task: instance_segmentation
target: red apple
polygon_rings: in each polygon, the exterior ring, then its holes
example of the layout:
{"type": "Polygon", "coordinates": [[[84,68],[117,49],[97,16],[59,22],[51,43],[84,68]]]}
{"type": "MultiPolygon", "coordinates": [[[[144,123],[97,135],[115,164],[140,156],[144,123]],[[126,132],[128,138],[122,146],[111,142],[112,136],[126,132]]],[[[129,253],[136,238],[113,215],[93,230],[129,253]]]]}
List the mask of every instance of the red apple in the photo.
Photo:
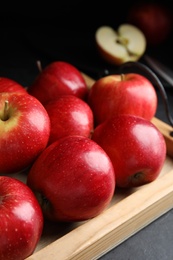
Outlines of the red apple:
{"type": "Polygon", "coordinates": [[[83,221],[94,217],[101,213],[109,204],[113,196],[115,187],[115,176],[113,166],[108,156],[101,147],[89,138],[83,136],[69,135],[51,144],[45,149],[34,163],[31,168],[28,175],[27,182],[28,186],[34,191],[42,208],[45,218],[55,221],[83,221]]]}
{"type": "Polygon", "coordinates": [[[142,30],[146,38],[148,44],[153,45],[159,44],[163,42],[167,39],[170,34],[172,30],[172,22],[173,22],[171,13],[167,6],[163,3],[148,3],[144,2],[142,3],[136,4],[131,7],[128,13],[128,22],[129,22],[135,25],[140,29],[142,30]]]}
{"type": "Polygon", "coordinates": [[[17,82],[9,78],[4,77],[0,77],[0,92],[21,92],[25,93],[27,92],[25,88],[17,82]]]}
{"type": "Polygon", "coordinates": [[[29,166],[35,159],[45,148],[47,145],[50,133],[50,120],[47,112],[44,107],[36,98],[32,96],[27,93],[9,92],[9,93],[2,92],[0,95],[0,162],[0,173],[11,173],[21,171],[29,166]]]}
{"type": "Polygon", "coordinates": [[[43,226],[43,216],[41,208],[35,196],[29,187],[24,183],[14,178],[5,176],[0,176],[0,229],[1,233],[0,240],[0,260],[22,260],[31,255],[34,251],[39,241],[42,234],[43,226]]]}
{"type": "Polygon", "coordinates": [[[84,99],[87,94],[88,90],[87,86],[82,74],[76,67],[71,64],[67,62],[59,61],[54,61],[47,65],[38,75],[31,86],[29,87],[28,88],[28,93],[36,97],[40,102],[44,104],[49,101],[58,97],[58,95],[65,94],[71,94],[76,96],[82,99],[84,99]]]}
{"type": "Polygon", "coordinates": [[[152,119],[156,112],[157,106],[157,94],[155,89],[151,82],[145,77],[139,74],[133,73],[128,73],[126,74],[108,75],[97,80],[90,89],[88,97],[88,103],[93,111],[95,123],[97,125],[101,123],[105,120],[113,115],[124,114],[132,114],[136,115],[141,116],[149,120],[152,119]]]}
{"type": "Polygon", "coordinates": [[[91,109],[87,103],[83,100],[73,95],[61,95],[60,97],[55,100],[53,100],[49,102],[45,105],[45,108],[48,113],[50,119],[51,125],[49,141],[49,144],[53,142],[62,137],[72,134],[83,135],[81,136],[91,137],[92,131],[93,133],[94,124],[93,113],[91,109]]]}
{"type": "Polygon", "coordinates": [[[116,177],[116,181],[117,187],[121,187],[123,188],[140,186],[153,181],[157,178],[164,164],[165,159],[166,155],[166,146],[165,141],[163,136],[156,126],[151,122],[144,118],[133,115],[120,115],[111,118],[103,123],[96,127],[93,134],[92,139],[96,142],[103,148],[110,158],[113,164],[116,177]]]}

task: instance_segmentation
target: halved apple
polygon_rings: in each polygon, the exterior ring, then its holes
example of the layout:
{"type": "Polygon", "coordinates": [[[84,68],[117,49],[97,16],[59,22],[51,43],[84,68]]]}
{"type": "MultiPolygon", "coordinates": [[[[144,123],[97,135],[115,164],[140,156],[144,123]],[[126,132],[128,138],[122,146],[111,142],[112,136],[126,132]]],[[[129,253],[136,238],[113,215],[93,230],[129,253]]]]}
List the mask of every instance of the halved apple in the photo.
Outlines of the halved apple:
{"type": "Polygon", "coordinates": [[[123,24],[118,27],[117,31],[115,31],[112,27],[108,26],[102,26],[97,29],[95,35],[96,45],[101,56],[108,62],[112,64],[119,65],[125,62],[130,61],[137,61],[144,53],[146,49],[146,44],[147,44],[145,36],[141,30],[135,26],[130,24],[123,24]]]}

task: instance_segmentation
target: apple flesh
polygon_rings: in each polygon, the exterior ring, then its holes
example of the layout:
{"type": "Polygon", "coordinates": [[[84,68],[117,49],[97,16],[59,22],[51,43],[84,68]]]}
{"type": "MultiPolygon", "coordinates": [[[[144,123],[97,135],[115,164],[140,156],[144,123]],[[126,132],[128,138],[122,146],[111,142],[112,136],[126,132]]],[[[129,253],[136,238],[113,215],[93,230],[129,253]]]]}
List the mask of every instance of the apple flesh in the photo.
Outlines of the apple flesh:
{"type": "Polygon", "coordinates": [[[34,96],[43,104],[47,103],[51,100],[56,99],[59,95],[66,94],[71,94],[83,99],[86,97],[88,90],[86,83],[82,74],[76,67],[71,64],[67,62],[59,61],[54,61],[47,65],[38,75],[31,86],[28,87],[28,93],[34,96]]]}
{"type": "Polygon", "coordinates": [[[96,44],[98,51],[102,58],[106,60],[107,62],[115,65],[119,65],[126,62],[131,61],[135,61],[139,60],[144,53],[146,49],[146,39],[143,33],[140,29],[133,25],[129,24],[123,24],[118,27],[117,31],[115,31],[112,27],[108,26],[102,26],[97,29],[95,35],[96,44]]]}
{"type": "Polygon", "coordinates": [[[83,136],[71,135],[60,139],[47,147],[36,160],[30,170],[27,179],[27,185],[32,189],[39,201],[43,211],[44,217],[52,221],[63,221],[67,222],[76,221],[83,221],[94,217],[101,213],[109,204],[114,194],[115,186],[115,176],[113,166],[108,156],[100,146],[89,138],[83,136]]]}
{"type": "Polygon", "coordinates": [[[93,113],[89,105],[83,100],[73,95],[61,95],[55,100],[53,100],[49,102],[44,106],[49,116],[51,125],[50,131],[49,144],[50,144],[59,139],[68,135],[80,135],[88,137],[91,137],[94,127],[94,120],[93,113]]]}
{"type": "Polygon", "coordinates": [[[21,92],[25,93],[27,92],[25,88],[17,82],[9,78],[4,77],[0,77],[0,92],[21,92]]]}
{"type": "Polygon", "coordinates": [[[156,128],[154,124],[147,120],[143,118],[137,116],[131,115],[118,115],[120,116],[115,116],[96,127],[93,134],[92,139],[97,143],[103,148],[110,158],[113,164],[116,178],[116,183],[117,187],[128,188],[140,186],[153,181],[158,177],[163,166],[165,161],[166,155],[166,146],[164,138],[160,131],[156,128]]]}
{"type": "Polygon", "coordinates": [[[11,92],[7,93],[3,91],[0,95],[0,159],[0,173],[12,173],[22,171],[30,165],[40,153],[44,150],[47,145],[50,133],[50,120],[47,112],[44,107],[36,98],[32,96],[27,93],[11,92]]]}
{"type": "Polygon", "coordinates": [[[122,74],[109,75],[101,78],[96,81],[95,82],[90,89],[88,96],[88,102],[93,112],[94,116],[95,126],[101,123],[107,119],[115,115],[122,114],[132,114],[140,116],[150,120],[152,119],[156,112],[158,99],[157,98],[157,94],[155,89],[151,82],[145,77],[139,74],[133,73],[129,73],[120,75],[122,74]]]}
{"type": "Polygon", "coordinates": [[[144,34],[146,38],[147,42],[148,45],[152,45],[154,46],[158,44],[160,44],[167,40],[172,30],[173,22],[172,15],[170,11],[166,5],[162,3],[149,3],[142,2],[144,3],[139,3],[134,5],[129,9],[128,16],[127,18],[129,22],[140,28],[144,34]]]}
{"type": "Polygon", "coordinates": [[[43,228],[43,216],[41,208],[35,196],[31,190],[27,185],[20,181],[14,178],[6,176],[0,176],[0,228],[1,232],[0,241],[0,260],[22,260],[31,255],[34,251],[41,237],[43,228]]]}

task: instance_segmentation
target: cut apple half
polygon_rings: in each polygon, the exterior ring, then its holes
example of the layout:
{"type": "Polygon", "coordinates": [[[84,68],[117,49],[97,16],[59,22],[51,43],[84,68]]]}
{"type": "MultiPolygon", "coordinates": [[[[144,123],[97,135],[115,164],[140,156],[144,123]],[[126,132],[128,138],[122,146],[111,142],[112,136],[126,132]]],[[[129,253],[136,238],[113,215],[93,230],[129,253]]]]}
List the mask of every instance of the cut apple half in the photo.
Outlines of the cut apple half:
{"type": "Polygon", "coordinates": [[[132,61],[136,61],[140,59],[140,58],[144,53],[146,49],[146,40],[145,36],[141,30],[135,26],[130,24],[123,24],[118,27],[117,31],[115,31],[112,27],[108,26],[102,26],[97,29],[95,35],[96,45],[101,56],[108,62],[112,64],[119,65],[125,62],[132,61]]]}

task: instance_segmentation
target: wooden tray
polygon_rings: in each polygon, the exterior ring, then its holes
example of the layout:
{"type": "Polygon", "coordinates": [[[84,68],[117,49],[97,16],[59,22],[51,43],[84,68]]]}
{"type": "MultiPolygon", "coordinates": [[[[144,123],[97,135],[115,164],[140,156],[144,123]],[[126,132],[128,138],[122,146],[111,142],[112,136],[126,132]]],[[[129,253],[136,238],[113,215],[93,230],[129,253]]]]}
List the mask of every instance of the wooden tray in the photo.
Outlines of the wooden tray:
{"type": "MultiPolygon", "coordinates": [[[[35,251],[31,256],[26,259],[31,260],[58,260],[65,260],[78,259],[87,260],[96,259],[118,245],[131,236],[143,228],[173,207],[173,137],[170,136],[170,132],[172,131],[172,127],[156,118],[153,118],[153,123],[158,127],[165,137],[167,148],[167,155],[164,166],[157,180],[149,184],[144,185],[139,188],[134,188],[131,192],[127,191],[117,191],[110,205],[110,207],[98,216],[85,222],[75,223],[71,224],[63,223],[58,224],[45,222],[45,225],[41,239],[35,251]]],[[[89,88],[94,83],[93,79],[84,74],[84,76],[89,88]]]]}

